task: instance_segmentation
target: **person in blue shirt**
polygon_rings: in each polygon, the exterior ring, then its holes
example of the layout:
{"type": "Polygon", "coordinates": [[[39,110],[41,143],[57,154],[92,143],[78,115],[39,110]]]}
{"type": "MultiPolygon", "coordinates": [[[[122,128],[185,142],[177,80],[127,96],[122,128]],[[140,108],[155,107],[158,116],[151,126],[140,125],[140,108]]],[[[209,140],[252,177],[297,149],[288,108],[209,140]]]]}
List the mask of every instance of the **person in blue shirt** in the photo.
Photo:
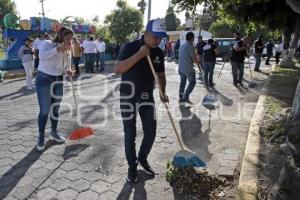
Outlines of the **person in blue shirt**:
{"type": "Polygon", "coordinates": [[[190,100],[189,98],[196,84],[196,77],[195,73],[194,64],[195,62],[199,67],[199,61],[196,55],[196,53],[194,45],[193,46],[194,41],[194,37],[195,37],[193,32],[188,32],[186,35],[186,42],[180,46],[179,53],[179,65],[178,72],[180,76],[179,98],[179,103],[185,103],[193,104],[190,100]],[[186,86],[186,85],[187,79],[189,83],[187,87],[186,86]]]}
{"type": "Polygon", "coordinates": [[[145,33],[140,40],[138,40],[125,44],[120,53],[114,72],[121,75],[120,98],[120,106],[125,135],[125,152],[127,161],[129,166],[128,173],[127,182],[132,183],[137,183],[137,168],[138,162],[144,168],[145,172],[155,177],[155,172],[148,163],[147,158],[150,152],[156,136],[156,128],[155,105],[153,94],[154,84],[154,78],[146,56],[150,55],[150,56],[159,79],[163,94],[160,94],[162,102],[168,102],[168,98],[165,92],[166,84],[164,58],[164,53],[159,47],[162,38],[167,36],[165,32],[165,22],[161,19],[150,20],[147,25],[145,33]],[[136,155],[135,141],[136,135],[136,123],[137,113],[139,113],[141,119],[144,135],[138,155],[136,155]]]}

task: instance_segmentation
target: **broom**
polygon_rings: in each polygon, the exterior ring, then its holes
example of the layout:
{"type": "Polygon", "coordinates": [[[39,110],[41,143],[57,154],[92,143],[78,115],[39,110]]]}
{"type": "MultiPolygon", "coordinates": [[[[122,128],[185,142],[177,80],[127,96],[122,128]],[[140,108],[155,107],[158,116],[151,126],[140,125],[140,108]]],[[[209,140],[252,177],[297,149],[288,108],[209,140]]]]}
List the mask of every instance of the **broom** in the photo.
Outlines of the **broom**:
{"type": "Polygon", "coordinates": [[[219,73],[218,78],[219,78],[225,65],[226,61],[224,60],[221,70],[219,73]]]}
{"type": "Polygon", "coordinates": [[[257,81],[256,83],[253,79],[251,66],[250,61],[250,55],[248,61],[249,59],[249,63],[250,75],[251,79],[249,83],[248,82],[248,87],[251,88],[252,88],[256,87],[257,83],[257,81]]]}
{"type": "MultiPolygon", "coordinates": [[[[88,136],[93,134],[93,130],[89,127],[80,127],[76,129],[70,134],[69,139],[72,140],[76,140],[81,139],[88,136]]],[[[77,115],[78,110],[76,97],[74,87],[73,80],[71,76],[70,77],[71,85],[74,101],[75,105],[76,117],[77,115]]]]}
{"type": "MultiPolygon", "coordinates": [[[[172,163],[174,166],[182,168],[191,166],[194,167],[206,167],[206,165],[204,161],[197,156],[197,154],[185,148],[181,140],[178,132],[173,119],[166,102],[163,102],[163,106],[164,105],[173,128],[178,142],[180,146],[181,150],[182,151],[177,152],[174,157],[172,163]]],[[[148,62],[149,64],[159,90],[160,96],[164,95],[156,73],[151,59],[149,55],[147,55],[148,62]]]]}

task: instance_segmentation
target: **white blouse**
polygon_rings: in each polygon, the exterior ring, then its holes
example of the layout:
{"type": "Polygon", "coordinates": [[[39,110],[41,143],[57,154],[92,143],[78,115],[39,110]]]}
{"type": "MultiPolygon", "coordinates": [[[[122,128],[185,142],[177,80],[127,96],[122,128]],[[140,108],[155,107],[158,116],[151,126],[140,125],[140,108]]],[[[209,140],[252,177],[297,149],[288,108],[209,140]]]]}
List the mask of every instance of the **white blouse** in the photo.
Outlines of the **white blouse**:
{"type": "Polygon", "coordinates": [[[49,40],[44,40],[40,46],[39,53],[39,62],[38,71],[40,71],[49,75],[56,76],[64,75],[63,74],[67,68],[71,68],[71,52],[58,52],[57,50],[57,46],[61,45],[58,43],[53,42],[49,40]]]}

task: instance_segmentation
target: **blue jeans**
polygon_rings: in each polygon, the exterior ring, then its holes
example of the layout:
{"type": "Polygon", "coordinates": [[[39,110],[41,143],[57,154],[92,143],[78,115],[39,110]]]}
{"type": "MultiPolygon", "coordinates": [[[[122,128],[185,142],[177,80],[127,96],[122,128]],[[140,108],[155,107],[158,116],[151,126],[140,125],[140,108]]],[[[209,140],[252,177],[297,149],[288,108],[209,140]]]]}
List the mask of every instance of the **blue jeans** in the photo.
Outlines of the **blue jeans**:
{"type": "Polygon", "coordinates": [[[213,84],[213,76],[214,72],[215,62],[203,62],[205,72],[204,75],[204,80],[207,86],[209,84],[213,84]]]}
{"type": "Polygon", "coordinates": [[[124,98],[125,94],[121,93],[120,104],[122,119],[124,128],[125,138],[125,152],[127,160],[129,166],[136,166],[138,158],[139,161],[143,161],[147,160],[148,155],[150,152],[154,142],[156,134],[156,125],[155,108],[155,104],[152,92],[147,94],[148,98],[145,98],[141,95],[130,98],[124,98]],[[139,152],[137,159],[136,153],[135,143],[136,133],[136,123],[137,113],[139,113],[141,119],[144,135],[140,148],[139,152]]]}
{"type": "Polygon", "coordinates": [[[57,127],[59,114],[60,103],[62,99],[63,93],[63,76],[52,76],[39,71],[37,74],[36,81],[36,87],[37,95],[40,111],[38,117],[38,125],[39,133],[40,135],[44,135],[46,125],[50,111],[51,108],[51,115],[50,113],[51,127],[52,131],[57,131],[57,127]]]}
{"type": "Polygon", "coordinates": [[[86,73],[93,72],[94,72],[94,65],[96,54],[94,53],[85,53],[84,55],[85,61],[86,73]]]}
{"type": "Polygon", "coordinates": [[[100,68],[103,69],[105,68],[105,54],[104,52],[100,53],[99,51],[96,55],[96,67],[99,68],[99,60],[100,62],[100,68]]]}
{"type": "Polygon", "coordinates": [[[234,62],[231,61],[232,68],[233,82],[234,84],[241,83],[242,83],[242,81],[244,73],[244,63],[234,62]]]}
{"type": "Polygon", "coordinates": [[[262,53],[255,53],[255,56],[254,54],[256,61],[254,70],[259,70],[259,69],[261,62],[262,53]]]}
{"type": "Polygon", "coordinates": [[[179,72],[180,78],[179,96],[180,99],[188,99],[196,84],[196,79],[195,72],[191,72],[187,77],[184,73],[179,72]],[[189,81],[189,84],[185,91],[186,82],[187,80],[189,81]]]}

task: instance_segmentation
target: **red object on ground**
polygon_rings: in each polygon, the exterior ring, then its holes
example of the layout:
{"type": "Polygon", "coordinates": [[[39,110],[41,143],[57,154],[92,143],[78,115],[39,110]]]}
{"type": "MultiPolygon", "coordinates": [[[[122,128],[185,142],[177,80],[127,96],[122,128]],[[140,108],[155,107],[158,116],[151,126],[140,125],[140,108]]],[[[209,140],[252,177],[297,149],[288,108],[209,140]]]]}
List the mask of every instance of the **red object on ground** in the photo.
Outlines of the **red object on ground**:
{"type": "Polygon", "coordinates": [[[82,127],[80,128],[79,128],[73,131],[70,135],[69,139],[72,140],[76,140],[81,139],[93,134],[93,130],[89,127],[82,127]]]}

